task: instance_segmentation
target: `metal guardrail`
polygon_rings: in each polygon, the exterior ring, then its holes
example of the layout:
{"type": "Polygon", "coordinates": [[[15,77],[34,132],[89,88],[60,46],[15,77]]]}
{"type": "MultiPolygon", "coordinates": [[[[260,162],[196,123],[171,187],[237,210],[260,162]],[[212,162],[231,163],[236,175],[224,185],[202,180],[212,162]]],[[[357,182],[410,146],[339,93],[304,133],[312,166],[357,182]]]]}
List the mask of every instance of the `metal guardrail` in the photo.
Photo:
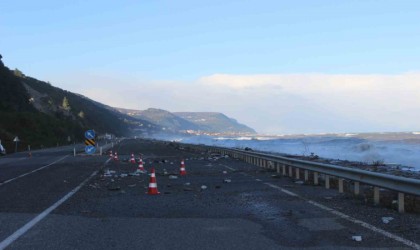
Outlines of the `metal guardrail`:
{"type": "MultiPolygon", "coordinates": [[[[296,159],[250,151],[219,147],[202,145],[184,144],[192,148],[228,155],[232,157],[241,159],[249,163],[261,166],[268,166],[267,162],[275,163],[278,171],[280,166],[283,168],[289,167],[290,172],[292,167],[300,171],[300,170],[311,171],[317,174],[321,173],[327,176],[333,176],[341,179],[341,191],[342,189],[342,180],[345,179],[352,181],[357,185],[357,195],[358,193],[359,183],[367,184],[374,187],[374,197],[375,203],[379,203],[379,187],[399,192],[398,197],[399,212],[404,212],[404,194],[410,194],[416,196],[420,196],[420,180],[416,179],[386,174],[334,165],[296,159]]],[[[285,173],[285,169],[283,169],[283,173],[285,173]]]]}

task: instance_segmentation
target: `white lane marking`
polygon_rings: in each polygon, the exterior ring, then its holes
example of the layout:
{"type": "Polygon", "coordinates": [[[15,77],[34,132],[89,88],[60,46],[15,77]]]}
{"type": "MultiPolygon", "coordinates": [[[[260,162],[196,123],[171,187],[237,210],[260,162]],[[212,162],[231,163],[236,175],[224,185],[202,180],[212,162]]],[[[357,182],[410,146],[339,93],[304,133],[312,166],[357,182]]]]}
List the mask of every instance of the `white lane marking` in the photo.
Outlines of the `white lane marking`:
{"type": "MultiPolygon", "coordinates": [[[[94,171],[91,175],[75,188],[58,201],[51,206],[45,210],[40,214],[26,224],[0,243],[0,250],[3,250],[27,232],[34,226],[38,223],[48,215],[55,209],[60,206],[60,205],[66,201],[82,188],[88,181],[98,173],[98,171],[94,171]]],[[[109,159],[104,163],[106,164],[111,160],[109,159]]]]}
{"type": "Polygon", "coordinates": [[[263,183],[273,188],[281,191],[291,196],[298,197],[298,195],[292,192],[277,186],[270,183],[263,183]]]}
{"type": "Polygon", "coordinates": [[[271,187],[279,190],[289,195],[298,197],[306,201],[310,204],[315,206],[321,209],[329,212],[341,218],[351,222],[355,224],[357,224],[365,228],[373,231],[389,238],[400,242],[415,249],[416,249],[420,250],[420,245],[416,243],[391,233],[362,221],[354,218],[343,213],[323,205],[311,200],[307,200],[304,198],[296,194],[285,189],[279,187],[275,185],[268,183],[263,183],[271,187]]]}
{"type": "Polygon", "coordinates": [[[261,182],[263,180],[259,179],[255,179],[256,181],[261,182]]]}
{"type": "Polygon", "coordinates": [[[0,184],[1,187],[3,185],[9,183],[13,181],[26,176],[41,170],[50,166],[60,161],[61,161],[69,156],[70,155],[67,155],[47,165],[43,166],[39,168],[23,174],[13,178],[5,181],[1,183],[0,184]]]}
{"type": "Polygon", "coordinates": [[[235,171],[237,170],[235,169],[225,165],[221,165],[224,167],[230,170],[235,171]]]}

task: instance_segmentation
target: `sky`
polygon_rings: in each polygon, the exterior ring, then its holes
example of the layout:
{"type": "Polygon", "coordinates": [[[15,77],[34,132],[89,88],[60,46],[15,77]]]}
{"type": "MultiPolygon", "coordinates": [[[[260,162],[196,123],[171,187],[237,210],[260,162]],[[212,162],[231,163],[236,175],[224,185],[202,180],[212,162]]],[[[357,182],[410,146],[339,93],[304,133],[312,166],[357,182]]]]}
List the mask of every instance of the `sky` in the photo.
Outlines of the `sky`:
{"type": "Polygon", "coordinates": [[[112,106],[135,109],[160,108],[172,111],[201,111],[222,112],[264,134],[328,133],[333,132],[379,132],[420,131],[420,1],[355,0],[341,1],[282,1],[278,0],[220,1],[145,0],[141,1],[56,1],[48,0],[30,1],[2,0],[0,4],[0,52],[3,61],[10,69],[18,68],[27,75],[49,82],[53,85],[88,97],[112,106]]]}

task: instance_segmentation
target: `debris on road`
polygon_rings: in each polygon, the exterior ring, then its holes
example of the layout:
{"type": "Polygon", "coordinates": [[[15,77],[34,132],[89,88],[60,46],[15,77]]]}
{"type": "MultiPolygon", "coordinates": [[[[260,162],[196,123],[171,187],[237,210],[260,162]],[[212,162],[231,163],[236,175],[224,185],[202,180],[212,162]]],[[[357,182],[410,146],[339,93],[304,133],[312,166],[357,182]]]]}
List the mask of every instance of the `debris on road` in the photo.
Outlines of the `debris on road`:
{"type": "Polygon", "coordinates": [[[207,188],[207,186],[206,185],[202,185],[201,188],[201,190],[206,190],[207,188]]]}
{"type": "Polygon", "coordinates": [[[362,236],[352,236],[352,240],[359,242],[363,241],[362,240],[362,236]]]}
{"type": "Polygon", "coordinates": [[[231,183],[231,179],[224,179],[224,181],[222,182],[227,183],[231,183]]]}
{"type": "Polygon", "coordinates": [[[382,217],[382,222],[386,224],[387,224],[393,220],[395,219],[392,217],[382,217]]]}
{"type": "Polygon", "coordinates": [[[296,184],[303,185],[305,183],[302,181],[295,181],[294,183],[296,184]]]}
{"type": "Polygon", "coordinates": [[[170,174],[169,179],[178,179],[178,176],[172,175],[171,176],[170,174]]]}

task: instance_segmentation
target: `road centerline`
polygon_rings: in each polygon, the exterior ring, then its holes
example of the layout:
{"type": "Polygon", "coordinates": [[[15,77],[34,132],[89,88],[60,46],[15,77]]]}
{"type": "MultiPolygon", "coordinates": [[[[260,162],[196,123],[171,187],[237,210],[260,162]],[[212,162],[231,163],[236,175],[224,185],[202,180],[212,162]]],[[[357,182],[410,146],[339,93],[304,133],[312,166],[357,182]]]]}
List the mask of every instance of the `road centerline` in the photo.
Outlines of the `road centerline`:
{"type": "Polygon", "coordinates": [[[39,171],[50,166],[63,160],[69,156],[71,155],[67,155],[53,162],[36,169],[20,175],[16,177],[9,179],[1,183],[0,182],[0,186],[4,185],[11,182],[26,176],[39,171]]]}

